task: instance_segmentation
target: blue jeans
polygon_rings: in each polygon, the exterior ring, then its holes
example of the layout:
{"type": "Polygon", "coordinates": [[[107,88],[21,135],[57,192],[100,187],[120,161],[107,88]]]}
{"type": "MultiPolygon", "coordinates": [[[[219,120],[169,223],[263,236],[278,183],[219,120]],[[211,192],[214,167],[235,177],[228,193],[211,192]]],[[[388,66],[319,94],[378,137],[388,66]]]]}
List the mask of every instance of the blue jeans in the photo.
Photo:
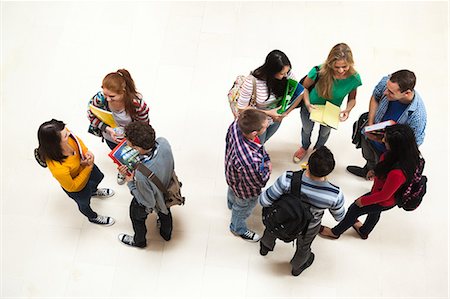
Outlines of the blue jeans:
{"type": "Polygon", "coordinates": [[[68,195],[71,198],[75,201],[78,206],[80,212],[84,215],[89,219],[93,219],[97,217],[97,213],[92,210],[90,206],[90,202],[92,194],[96,191],[99,184],[103,179],[104,175],[94,163],[94,165],[90,175],[89,179],[85,187],[81,191],[75,192],[69,192],[63,189],[68,195]]]}
{"type": "Polygon", "coordinates": [[[252,198],[242,199],[236,196],[231,188],[229,186],[228,190],[227,199],[228,208],[233,211],[232,212],[231,220],[230,229],[234,234],[240,235],[244,234],[247,230],[246,220],[251,214],[257,202],[257,196],[252,198]]]}
{"type": "Polygon", "coordinates": [[[281,122],[273,122],[266,130],[263,134],[259,135],[259,138],[261,142],[261,144],[263,144],[270,139],[273,135],[278,129],[281,124],[281,122]]]}
{"type": "MultiPolygon", "coordinates": [[[[311,144],[311,136],[313,128],[315,123],[309,118],[310,114],[306,106],[302,103],[300,111],[300,115],[302,123],[301,140],[302,147],[305,149],[309,148],[311,144]]],[[[319,136],[314,148],[318,148],[324,145],[327,141],[331,132],[331,128],[327,126],[320,125],[319,136]]]]}

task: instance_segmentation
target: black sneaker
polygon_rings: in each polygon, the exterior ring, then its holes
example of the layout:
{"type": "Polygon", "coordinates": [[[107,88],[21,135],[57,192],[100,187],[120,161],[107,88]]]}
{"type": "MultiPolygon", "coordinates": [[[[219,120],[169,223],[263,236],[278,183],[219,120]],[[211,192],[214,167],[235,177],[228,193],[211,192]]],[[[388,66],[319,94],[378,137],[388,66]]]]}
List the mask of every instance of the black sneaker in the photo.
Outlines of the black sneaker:
{"type": "Polygon", "coordinates": [[[368,174],[368,169],[365,167],[351,166],[347,166],[347,171],[359,177],[366,178],[367,172],[368,174]]]}
{"type": "Polygon", "coordinates": [[[243,234],[239,236],[246,241],[255,242],[259,241],[261,237],[256,233],[252,231],[248,230],[243,234]]]}
{"type": "Polygon", "coordinates": [[[269,249],[260,242],[260,253],[262,256],[266,256],[268,254],[269,250],[269,249]]]}
{"type": "Polygon", "coordinates": [[[306,269],[311,266],[313,262],[315,257],[314,253],[311,252],[310,257],[304,264],[297,269],[292,269],[291,275],[292,274],[293,276],[297,276],[299,275],[306,269]]]}
{"type": "Polygon", "coordinates": [[[97,218],[89,219],[90,222],[97,224],[106,226],[110,226],[114,224],[115,222],[115,220],[111,217],[99,215],[98,214],[97,218]]]}

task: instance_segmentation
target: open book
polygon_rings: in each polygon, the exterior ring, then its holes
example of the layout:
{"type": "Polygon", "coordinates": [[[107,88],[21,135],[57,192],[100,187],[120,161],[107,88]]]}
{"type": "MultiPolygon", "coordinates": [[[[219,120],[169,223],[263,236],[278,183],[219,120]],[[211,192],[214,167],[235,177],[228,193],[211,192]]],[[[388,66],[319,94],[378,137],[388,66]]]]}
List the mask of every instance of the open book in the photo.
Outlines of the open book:
{"type": "Polygon", "coordinates": [[[112,128],[118,127],[113,117],[112,112],[104,110],[94,106],[95,105],[90,104],[89,107],[90,111],[100,120],[112,128]]]}
{"type": "Polygon", "coordinates": [[[288,79],[286,89],[283,97],[281,101],[280,102],[280,106],[281,106],[277,111],[278,114],[281,114],[287,111],[294,103],[298,96],[302,93],[304,89],[302,85],[297,82],[297,81],[292,79],[288,79]]]}
{"type": "Polygon", "coordinates": [[[316,109],[311,109],[310,118],[313,121],[330,127],[336,129],[338,128],[340,111],[340,107],[335,105],[330,102],[327,101],[325,105],[315,105],[316,109]]]}
{"type": "Polygon", "coordinates": [[[396,122],[392,120],[387,120],[373,125],[364,127],[363,130],[364,133],[380,134],[380,135],[384,134],[384,131],[387,126],[390,126],[396,124],[396,122]]]}
{"type": "Polygon", "coordinates": [[[114,162],[120,166],[125,165],[126,165],[129,171],[129,175],[135,169],[136,165],[139,161],[138,157],[139,153],[138,151],[132,148],[127,145],[127,140],[125,139],[117,145],[108,155],[114,162]]]}

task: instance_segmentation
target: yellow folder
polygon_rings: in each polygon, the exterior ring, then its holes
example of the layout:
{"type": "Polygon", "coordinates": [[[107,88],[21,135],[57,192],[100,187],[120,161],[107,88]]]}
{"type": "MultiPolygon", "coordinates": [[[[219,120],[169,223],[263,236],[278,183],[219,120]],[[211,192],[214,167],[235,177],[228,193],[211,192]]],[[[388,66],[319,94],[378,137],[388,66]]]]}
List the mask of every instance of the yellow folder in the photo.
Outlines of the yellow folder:
{"type": "Polygon", "coordinates": [[[336,129],[338,128],[340,111],[340,107],[335,105],[330,102],[327,101],[325,105],[315,105],[316,109],[312,109],[310,115],[310,119],[313,121],[330,127],[336,129]]]}
{"type": "Polygon", "coordinates": [[[89,107],[92,113],[99,119],[104,123],[113,128],[117,127],[117,125],[115,121],[111,112],[109,111],[104,110],[94,106],[95,105],[90,104],[89,107]]]}

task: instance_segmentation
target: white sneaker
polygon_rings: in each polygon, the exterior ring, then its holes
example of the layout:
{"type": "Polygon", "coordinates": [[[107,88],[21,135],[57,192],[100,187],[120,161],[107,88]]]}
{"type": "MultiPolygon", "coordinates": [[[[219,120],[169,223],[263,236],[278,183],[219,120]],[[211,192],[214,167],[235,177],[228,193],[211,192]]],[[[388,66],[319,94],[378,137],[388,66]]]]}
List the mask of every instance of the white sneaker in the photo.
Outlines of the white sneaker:
{"type": "Polygon", "coordinates": [[[245,240],[251,242],[257,242],[262,238],[258,234],[250,230],[247,230],[244,234],[240,235],[239,235],[232,231],[233,234],[240,237],[245,240]]]}
{"type": "Polygon", "coordinates": [[[115,194],[114,190],[107,188],[99,188],[91,195],[93,196],[103,198],[107,198],[113,196],[115,194]]]}
{"type": "Polygon", "coordinates": [[[114,224],[115,222],[115,221],[112,217],[99,215],[98,214],[97,218],[89,219],[90,222],[97,224],[106,226],[110,226],[114,224]]]}

